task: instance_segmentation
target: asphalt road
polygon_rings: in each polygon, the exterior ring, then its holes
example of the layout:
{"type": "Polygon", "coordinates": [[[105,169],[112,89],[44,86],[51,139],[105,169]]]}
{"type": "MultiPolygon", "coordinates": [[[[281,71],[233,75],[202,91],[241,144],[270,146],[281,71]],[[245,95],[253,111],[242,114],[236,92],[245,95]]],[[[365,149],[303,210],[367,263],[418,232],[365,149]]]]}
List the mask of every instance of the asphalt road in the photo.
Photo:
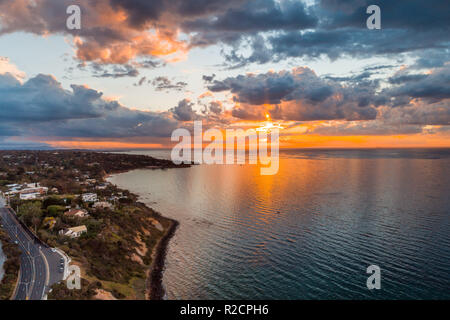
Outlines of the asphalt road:
{"type": "Polygon", "coordinates": [[[64,273],[59,272],[60,264],[60,259],[64,257],[53,249],[41,244],[35,236],[24,228],[18,221],[13,210],[4,206],[4,199],[0,198],[0,217],[3,227],[8,233],[13,241],[17,243],[22,251],[19,282],[15,292],[14,300],[43,300],[49,289],[53,284],[62,280],[64,273]]]}

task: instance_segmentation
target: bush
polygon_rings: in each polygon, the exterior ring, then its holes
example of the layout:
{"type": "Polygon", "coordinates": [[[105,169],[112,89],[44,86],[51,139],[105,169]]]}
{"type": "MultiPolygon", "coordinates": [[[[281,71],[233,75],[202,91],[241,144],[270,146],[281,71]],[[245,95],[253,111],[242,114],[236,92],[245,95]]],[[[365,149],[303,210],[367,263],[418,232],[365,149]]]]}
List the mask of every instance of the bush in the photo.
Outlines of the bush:
{"type": "Polygon", "coordinates": [[[47,207],[47,214],[48,216],[57,217],[63,215],[64,211],[65,211],[65,207],[58,205],[51,205],[47,207]]]}

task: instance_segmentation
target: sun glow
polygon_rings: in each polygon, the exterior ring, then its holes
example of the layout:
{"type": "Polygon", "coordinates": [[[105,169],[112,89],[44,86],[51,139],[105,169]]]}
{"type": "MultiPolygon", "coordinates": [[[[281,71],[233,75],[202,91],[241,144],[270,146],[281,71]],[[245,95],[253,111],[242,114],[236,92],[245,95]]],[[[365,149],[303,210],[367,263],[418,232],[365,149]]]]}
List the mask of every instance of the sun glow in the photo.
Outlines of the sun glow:
{"type": "Polygon", "coordinates": [[[266,121],[257,128],[256,127],[256,131],[261,132],[270,133],[272,130],[277,129],[283,129],[283,127],[278,123],[276,123],[272,122],[270,115],[267,113],[265,115],[267,121],[266,121]]]}

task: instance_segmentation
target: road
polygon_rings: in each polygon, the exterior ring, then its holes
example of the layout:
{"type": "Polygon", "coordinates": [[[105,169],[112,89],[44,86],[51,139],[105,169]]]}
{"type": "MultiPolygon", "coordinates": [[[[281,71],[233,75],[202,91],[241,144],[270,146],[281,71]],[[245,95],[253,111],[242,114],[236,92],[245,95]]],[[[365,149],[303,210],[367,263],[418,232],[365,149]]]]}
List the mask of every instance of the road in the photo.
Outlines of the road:
{"type": "Polygon", "coordinates": [[[64,256],[43,244],[28,230],[20,224],[13,210],[5,206],[4,200],[0,195],[0,217],[3,227],[8,233],[12,240],[18,244],[22,252],[21,259],[19,281],[13,299],[16,300],[40,300],[44,299],[48,290],[53,284],[62,280],[64,273],[59,272],[60,260],[64,256]]]}

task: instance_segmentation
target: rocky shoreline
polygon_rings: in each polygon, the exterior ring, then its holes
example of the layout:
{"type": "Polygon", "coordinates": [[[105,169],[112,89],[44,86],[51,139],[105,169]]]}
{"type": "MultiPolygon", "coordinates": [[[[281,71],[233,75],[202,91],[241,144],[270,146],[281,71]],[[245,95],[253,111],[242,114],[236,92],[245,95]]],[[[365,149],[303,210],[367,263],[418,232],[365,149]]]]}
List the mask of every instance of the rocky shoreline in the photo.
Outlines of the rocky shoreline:
{"type": "Polygon", "coordinates": [[[176,230],[179,226],[179,222],[170,218],[171,224],[165,234],[160,240],[156,246],[154,252],[153,260],[151,265],[149,278],[148,279],[148,293],[147,298],[151,300],[160,300],[164,299],[166,293],[164,287],[162,283],[165,263],[168,247],[171,239],[175,234],[176,230]]]}

